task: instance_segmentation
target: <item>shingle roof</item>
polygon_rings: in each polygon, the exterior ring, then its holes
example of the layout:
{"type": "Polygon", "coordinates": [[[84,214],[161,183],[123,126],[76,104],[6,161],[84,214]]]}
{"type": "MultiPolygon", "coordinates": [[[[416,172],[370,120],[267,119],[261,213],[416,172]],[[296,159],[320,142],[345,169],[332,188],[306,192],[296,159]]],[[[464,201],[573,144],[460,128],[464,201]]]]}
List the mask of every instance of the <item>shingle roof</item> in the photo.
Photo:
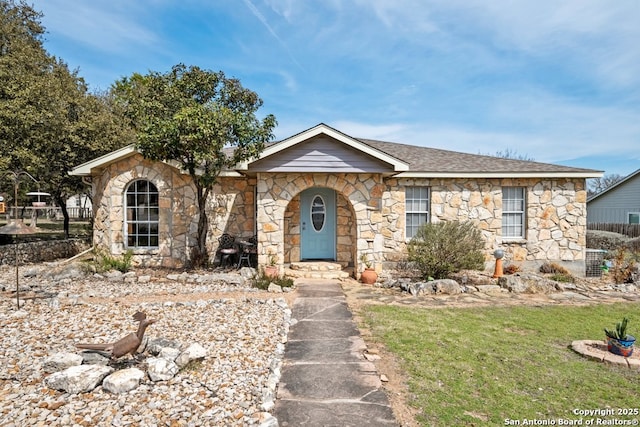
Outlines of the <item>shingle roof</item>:
{"type": "Polygon", "coordinates": [[[359,141],[387,154],[395,157],[409,164],[410,172],[453,173],[564,173],[578,173],[593,174],[598,177],[602,172],[597,170],[572,167],[554,164],[503,158],[485,155],[474,154],[389,142],[366,139],[358,139],[359,141]]]}

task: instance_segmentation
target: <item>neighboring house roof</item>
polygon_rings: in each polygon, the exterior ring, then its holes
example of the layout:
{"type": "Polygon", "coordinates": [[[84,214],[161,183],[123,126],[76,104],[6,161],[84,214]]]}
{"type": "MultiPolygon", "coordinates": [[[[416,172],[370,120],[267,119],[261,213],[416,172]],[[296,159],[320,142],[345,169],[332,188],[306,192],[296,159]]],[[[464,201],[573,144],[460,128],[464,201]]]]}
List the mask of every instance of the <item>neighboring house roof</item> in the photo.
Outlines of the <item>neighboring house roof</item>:
{"type": "MultiPolygon", "coordinates": [[[[269,144],[256,160],[239,164],[235,171],[227,171],[223,175],[238,176],[249,169],[251,164],[273,158],[297,145],[319,136],[326,136],[349,148],[387,165],[390,173],[397,177],[454,178],[527,178],[531,177],[550,178],[593,178],[602,176],[603,171],[571,167],[552,164],[465,153],[419,146],[364,139],[354,138],[322,123],[281,141],[269,144]]],[[[131,145],[74,168],[69,174],[84,176],[90,175],[92,169],[103,167],[113,162],[136,153],[135,147],[131,145]]]]}
{"type": "Polygon", "coordinates": [[[588,203],[606,194],[627,182],[631,180],[636,176],[640,176],[640,169],[638,169],[611,186],[602,191],[587,198],[587,203],[588,203]]]}

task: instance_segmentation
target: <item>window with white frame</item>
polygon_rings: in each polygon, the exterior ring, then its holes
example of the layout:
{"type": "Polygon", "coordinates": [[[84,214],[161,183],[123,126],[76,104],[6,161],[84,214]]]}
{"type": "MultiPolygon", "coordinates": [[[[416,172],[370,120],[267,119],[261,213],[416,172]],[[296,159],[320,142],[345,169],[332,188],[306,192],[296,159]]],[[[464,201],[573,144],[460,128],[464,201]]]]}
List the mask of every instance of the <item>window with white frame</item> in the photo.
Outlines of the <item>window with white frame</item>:
{"type": "Polygon", "coordinates": [[[640,212],[629,212],[628,215],[628,224],[640,224],[640,212]]]}
{"type": "Polygon", "coordinates": [[[159,196],[158,191],[155,185],[149,181],[145,180],[136,180],[129,185],[126,191],[125,198],[125,240],[127,248],[141,248],[158,247],[159,243],[159,196]]]}
{"type": "Polygon", "coordinates": [[[502,238],[525,238],[525,187],[503,187],[502,190],[502,238]]]}
{"type": "Polygon", "coordinates": [[[411,239],[422,225],[429,222],[430,196],[430,191],[429,187],[414,187],[405,187],[405,206],[406,238],[411,239]]]}

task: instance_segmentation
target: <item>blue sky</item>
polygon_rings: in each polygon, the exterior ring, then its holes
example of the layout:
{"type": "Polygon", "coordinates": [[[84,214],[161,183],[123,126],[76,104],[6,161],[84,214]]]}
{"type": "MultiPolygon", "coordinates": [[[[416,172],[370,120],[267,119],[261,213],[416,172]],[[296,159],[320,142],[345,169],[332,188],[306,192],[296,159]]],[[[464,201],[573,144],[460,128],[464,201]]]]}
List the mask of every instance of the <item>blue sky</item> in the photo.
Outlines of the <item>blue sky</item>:
{"type": "Polygon", "coordinates": [[[44,13],[43,23],[47,29],[45,48],[79,71],[93,90],[106,89],[116,80],[136,72],[167,71],[176,63],[198,66],[239,78],[244,86],[257,92],[264,102],[261,112],[274,114],[278,121],[276,139],[285,138],[322,122],[352,136],[434,147],[477,154],[494,154],[508,150],[539,161],[595,169],[624,176],[640,168],[640,1],[636,0],[446,0],[64,0],[34,0],[34,7],[44,13]]]}

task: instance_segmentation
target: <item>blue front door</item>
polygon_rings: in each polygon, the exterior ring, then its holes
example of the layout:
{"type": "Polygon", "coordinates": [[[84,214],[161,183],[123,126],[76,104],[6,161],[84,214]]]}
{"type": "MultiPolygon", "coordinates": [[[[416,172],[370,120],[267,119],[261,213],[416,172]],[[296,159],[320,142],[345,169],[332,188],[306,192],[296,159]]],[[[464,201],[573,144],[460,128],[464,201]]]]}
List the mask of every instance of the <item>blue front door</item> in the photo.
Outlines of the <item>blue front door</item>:
{"type": "Polygon", "coordinates": [[[335,191],[327,188],[312,188],[302,192],[300,201],[301,257],[302,260],[336,260],[336,196],[335,191]]]}

